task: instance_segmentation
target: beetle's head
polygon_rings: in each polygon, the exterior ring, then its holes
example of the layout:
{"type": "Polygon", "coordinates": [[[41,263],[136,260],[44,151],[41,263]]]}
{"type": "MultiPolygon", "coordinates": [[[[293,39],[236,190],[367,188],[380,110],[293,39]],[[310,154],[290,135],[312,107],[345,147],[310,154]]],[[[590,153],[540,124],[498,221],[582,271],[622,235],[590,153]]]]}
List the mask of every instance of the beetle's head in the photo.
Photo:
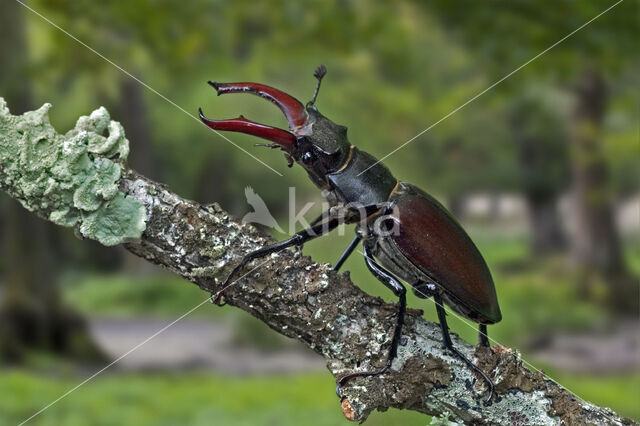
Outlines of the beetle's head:
{"type": "Polygon", "coordinates": [[[258,95],[276,104],[283,112],[289,124],[289,131],[253,122],[242,117],[224,120],[212,120],[205,117],[200,109],[199,112],[201,120],[212,129],[239,132],[249,134],[269,140],[272,144],[256,144],[272,148],[279,148],[284,151],[290,166],[296,162],[304,167],[316,184],[323,186],[325,175],[339,169],[347,159],[351,147],[346,135],[347,128],[337,124],[322,115],[315,106],[315,102],[322,78],[326,72],[326,67],[320,66],[315,73],[318,83],[312,100],[305,107],[300,101],[281,91],[266,85],[255,83],[222,83],[208,82],[219,94],[245,92],[258,95]]]}

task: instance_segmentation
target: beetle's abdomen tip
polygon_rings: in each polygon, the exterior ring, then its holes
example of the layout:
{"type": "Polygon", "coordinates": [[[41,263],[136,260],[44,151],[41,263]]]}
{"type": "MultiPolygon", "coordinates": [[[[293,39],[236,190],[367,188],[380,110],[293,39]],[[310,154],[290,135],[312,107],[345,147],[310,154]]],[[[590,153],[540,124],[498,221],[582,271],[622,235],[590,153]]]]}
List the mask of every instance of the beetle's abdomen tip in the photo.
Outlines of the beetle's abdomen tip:
{"type": "Polygon", "coordinates": [[[496,313],[493,318],[494,323],[497,323],[501,321],[502,319],[502,314],[499,308],[498,308],[496,313]]]}

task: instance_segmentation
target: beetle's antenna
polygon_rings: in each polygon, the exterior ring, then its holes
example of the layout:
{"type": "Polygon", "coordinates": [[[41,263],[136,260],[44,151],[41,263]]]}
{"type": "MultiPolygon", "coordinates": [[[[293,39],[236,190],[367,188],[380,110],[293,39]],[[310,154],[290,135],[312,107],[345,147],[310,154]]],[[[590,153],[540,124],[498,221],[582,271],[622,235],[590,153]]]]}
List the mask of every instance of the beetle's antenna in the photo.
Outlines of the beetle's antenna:
{"type": "Polygon", "coordinates": [[[314,75],[314,77],[318,80],[312,100],[306,105],[308,106],[313,106],[315,103],[321,84],[322,79],[326,75],[327,71],[326,66],[322,64],[315,70],[314,75]]]}

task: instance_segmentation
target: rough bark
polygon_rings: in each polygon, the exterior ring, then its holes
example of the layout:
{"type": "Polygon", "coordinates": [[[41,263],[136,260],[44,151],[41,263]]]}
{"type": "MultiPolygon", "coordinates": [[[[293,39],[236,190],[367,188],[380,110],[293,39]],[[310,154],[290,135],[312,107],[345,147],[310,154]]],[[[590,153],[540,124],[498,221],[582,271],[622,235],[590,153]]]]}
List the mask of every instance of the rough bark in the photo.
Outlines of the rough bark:
{"type": "MultiPolygon", "coordinates": [[[[63,225],[74,226],[80,235],[97,239],[108,245],[124,243],[127,249],[151,262],[165,267],[209,292],[216,290],[220,280],[246,252],[273,242],[272,238],[230,216],[216,204],[204,205],[181,198],[166,187],[128,169],[125,163],[129,145],[103,108],[79,120],[77,127],[65,135],[56,134],[48,123],[46,107],[22,117],[11,117],[0,98],[0,187],[34,213],[63,225]],[[38,150],[41,169],[36,171],[28,167],[33,152],[38,150]],[[106,127],[117,134],[116,138],[100,136],[106,127]]],[[[505,347],[475,348],[454,335],[454,345],[478,363],[496,383],[497,397],[489,404],[482,403],[486,396],[484,383],[463,363],[443,349],[438,326],[423,319],[420,311],[409,310],[398,354],[389,373],[376,377],[355,379],[343,389],[342,411],[349,420],[364,421],[373,409],[402,408],[476,424],[633,424],[609,410],[581,400],[542,375],[523,367],[518,352],[505,347]]],[[[297,252],[286,250],[248,265],[245,277],[237,281],[226,293],[228,303],[252,314],[280,333],[299,340],[326,358],[328,370],[336,377],[358,370],[370,370],[384,363],[393,330],[396,306],[364,293],[350,281],[348,272],[336,274],[327,264],[318,264],[297,252]]]]}

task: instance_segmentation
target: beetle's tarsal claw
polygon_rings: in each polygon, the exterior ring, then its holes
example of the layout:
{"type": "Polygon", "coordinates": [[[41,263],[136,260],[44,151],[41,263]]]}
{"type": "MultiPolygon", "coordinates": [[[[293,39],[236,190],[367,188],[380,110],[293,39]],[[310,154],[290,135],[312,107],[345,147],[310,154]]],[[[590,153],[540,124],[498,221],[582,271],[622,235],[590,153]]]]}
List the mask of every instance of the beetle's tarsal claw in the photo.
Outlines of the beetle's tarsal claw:
{"type": "Polygon", "coordinates": [[[489,388],[489,395],[485,401],[484,400],[484,405],[486,406],[490,406],[492,403],[493,396],[495,395],[495,386],[491,380],[490,379],[487,383],[487,384],[489,388]]]}

